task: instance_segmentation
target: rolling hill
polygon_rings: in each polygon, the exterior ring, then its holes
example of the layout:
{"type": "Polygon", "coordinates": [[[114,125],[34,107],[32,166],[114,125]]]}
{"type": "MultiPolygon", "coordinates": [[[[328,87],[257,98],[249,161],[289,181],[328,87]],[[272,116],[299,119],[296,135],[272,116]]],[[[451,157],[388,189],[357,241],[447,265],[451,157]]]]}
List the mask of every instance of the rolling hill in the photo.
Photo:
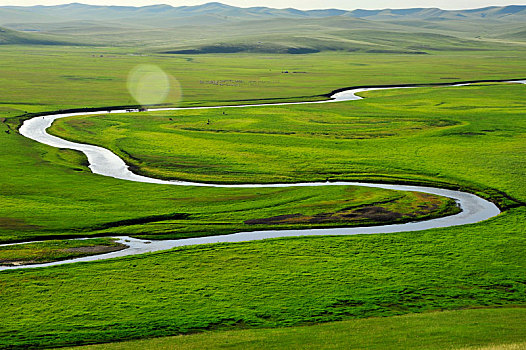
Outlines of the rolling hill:
{"type": "Polygon", "coordinates": [[[174,7],[167,5],[157,5],[140,7],[120,6],[95,6],[76,3],[56,6],[0,6],[0,25],[11,30],[2,41],[6,43],[73,42],[91,45],[141,47],[146,51],[187,54],[252,52],[269,53],[313,53],[323,51],[335,51],[420,54],[448,50],[468,50],[499,49],[507,45],[526,45],[526,6],[485,7],[480,9],[449,11],[433,8],[366,10],[347,11],[335,9],[302,11],[295,9],[275,9],[264,7],[240,8],[215,2],[197,6],[174,7]],[[45,36],[35,37],[35,32],[45,36]]]}
{"type": "Polygon", "coordinates": [[[207,16],[227,17],[232,20],[241,19],[296,18],[320,18],[338,16],[343,16],[373,20],[397,20],[418,19],[423,20],[470,19],[501,20],[523,22],[526,17],[526,6],[517,5],[497,7],[497,6],[468,10],[443,10],[436,8],[389,9],[377,10],[359,10],[349,11],[334,9],[304,11],[290,8],[284,9],[277,9],[262,7],[241,8],[214,2],[202,5],[174,7],[167,5],[156,5],[139,7],[123,6],[99,6],[74,3],[65,5],[49,6],[33,6],[29,7],[17,6],[0,6],[0,24],[31,22],[57,22],[57,19],[70,20],[129,20],[133,19],[144,20],[147,16],[153,26],[157,20],[207,16]]]}
{"type": "Polygon", "coordinates": [[[35,33],[25,33],[12,30],[6,28],[0,27],[0,45],[73,45],[73,44],[77,45],[74,41],[70,41],[59,37],[55,35],[50,35],[35,33]]]}

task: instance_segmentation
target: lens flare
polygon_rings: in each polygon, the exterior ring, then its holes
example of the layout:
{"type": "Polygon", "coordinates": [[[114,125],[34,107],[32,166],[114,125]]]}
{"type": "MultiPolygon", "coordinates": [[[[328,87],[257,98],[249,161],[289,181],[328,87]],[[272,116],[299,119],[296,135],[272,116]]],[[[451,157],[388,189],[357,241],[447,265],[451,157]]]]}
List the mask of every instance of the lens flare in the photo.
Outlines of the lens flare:
{"type": "Polygon", "coordinates": [[[128,90],[134,99],[142,106],[153,105],[166,103],[175,104],[181,100],[181,89],[177,80],[173,77],[169,75],[157,66],[150,64],[144,64],[136,67],[129,73],[127,85],[128,90]]]}

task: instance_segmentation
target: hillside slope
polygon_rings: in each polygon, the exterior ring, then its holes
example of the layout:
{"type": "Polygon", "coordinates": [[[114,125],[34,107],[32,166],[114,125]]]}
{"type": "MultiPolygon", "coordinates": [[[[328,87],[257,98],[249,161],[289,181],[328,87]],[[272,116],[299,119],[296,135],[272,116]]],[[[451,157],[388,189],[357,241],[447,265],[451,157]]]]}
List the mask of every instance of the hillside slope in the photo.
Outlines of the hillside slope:
{"type": "Polygon", "coordinates": [[[71,41],[65,40],[60,38],[56,36],[40,34],[27,33],[23,33],[0,27],[0,45],[70,45],[74,44],[79,45],[71,41]]]}
{"type": "Polygon", "coordinates": [[[210,3],[202,5],[174,7],[167,5],[159,5],[139,7],[121,6],[96,6],[73,3],[68,5],[23,7],[19,6],[0,6],[0,25],[19,32],[10,31],[0,39],[4,44],[21,43],[81,43],[105,46],[143,47],[143,51],[187,54],[253,52],[262,53],[308,53],[330,51],[419,54],[450,50],[465,51],[496,49],[507,49],[509,45],[526,45],[526,6],[490,7],[470,10],[450,11],[432,8],[395,9],[346,11],[337,9],[304,11],[293,9],[275,9],[264,7],[241,8],[217,3],[210,3]]]}

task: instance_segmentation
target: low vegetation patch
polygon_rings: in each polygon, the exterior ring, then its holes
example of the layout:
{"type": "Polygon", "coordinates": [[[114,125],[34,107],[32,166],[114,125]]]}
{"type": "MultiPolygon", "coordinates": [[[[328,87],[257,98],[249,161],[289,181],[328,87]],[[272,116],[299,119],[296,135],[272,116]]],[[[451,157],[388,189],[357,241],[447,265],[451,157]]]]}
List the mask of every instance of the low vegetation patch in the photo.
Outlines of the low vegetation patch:
{"type": "Polygon", "coordinates": [[[128,246],[115,242],[115,240],[110,238],[96,238],[98,239],[78,240],[55,240],[5,246],[0,246],[0,266],[13,266],[44,263],[51,262],[116,251],[121,250],[128,246]]]}
{"type": "MultiPolygon", "coordinates": [[[[40,269],[2,271],[0,348],[39,348],[98,343],[209,331],[212,337],[245,328],[281,342],[298,331],[301,346],[320,343],[305,326],[334,321],[365,322],[365,331],[345,327],[337,337],[330,328],[322,344],[358,335],[357,344],[365,343],[371,334],[381,333],[389,344],[403,337],[416,347],[434,344],[449,346],[451,338],[466,347],[511,344],[523,344],[524,315],[461,315],[444,333],[427,318],[417,325],[418,332],[406,336],[410,327],[399,318],[377,327],[367,322],[404,314],[477,307],[525,305],[525,219],[524,156],[525,120],[524,85],[495,84],[490,86],[424,88],[364,93],[369,99],[349,103],[248,109],[113,115],[70,119],[56,125],[55,132],[69,138],[104,145],[122,156],[136,171],[161,177],[213,182],[277,182],[351,180],[393,182],[458,188],[488,197],[507,210],[487,222],[459,227],[384,235],[302,238],[182,248],[134,257],[40,269]],[[394,327],[402,331],[391,336],[394,327]]],[[[129,48],[2,46],[0,149],[9,151],[0,152],[0,241],[12,242],[55,237],[126,234],[162,238],[190,237],[249,230],[343,226],[352,224],[343,215],[359,215],[361,220],[384,214],[418,212],[419,202],[434,202],[406,192],[401,200],[399,192],[343,187],[271,189],[230,189],[165,186],[127,182],[91,174],[83,154],[40,145],[17,134],[21,120],[37,113],[68,109],[136,105],[125,87],[129,71],[142,62],[154,63],[179,80],[184,90],[183,106],[253,103],[312,99],[344,86],[442,82],[462,80],[523,78],[525,70],[523,50],[515,47],[500,51],[435,51],[428,55],[342,53],[328,52],[305,55],[238,54],[174,55],[129,55],[129,48]],[[313,218],[335,221],[310,223],[313,218]],[[295,216],[303,222],[288,223],[295,216]],[[249,224],[250,220],[268,220],[249,224]]],[[[254,343],[243,332],[241,346],[254,343]]],[[[436,212],[452,203],[440,200],[436,212]]]]}
{"type": "Polygon", "coordinates": [[[209,332],[181,336],[149,339],[144,340],[70,348],[70,350],[94,350],[175,349],[184,350],[209,348],[258,350],[291,348],[312,349],[369,349],[373,350],[388,349],[441,350],[446,349],[457,350],[517,350],[524,349],[526,345],[526,332],[523,326],[526,315],[526,308],[499,308],[497,309],[476,309],[455,311],[437,312],[380,318],[361,319],[298,327],[271,329],[256,329],[209,332]],[[495,339],[495,329],[499,329],[499,337],[495,339]]]}
{"type": "Polygon", "coordinates": [[[309,216],[298,213],[281,215],[266,218],[246,220],[244,223],[250,225],[264,224],[271,225],[299,224],[303,223],[314,224],[324,224],[338,222],[342,224],[347,223],[359,223],[362,225],[372,225],[380,223],[397,223],[417,219],[438,217],[458,213],[460,209],[453,200],[445,201],[438,197],[419,193],[415,193],[417,200],[411,203],[407,203],[404,197],[390,199],[383,202],[343,208],[334,212],[324,212],[309,216]]]}
{"type": "MultiPolygon", "coordinates": [[[[50,268],[4,271],[1,280],[2,293],[10,298],[0,298],[0,308],[4,316],[0,333],[0,347],[49,347],[193,333],[208,330],[286,327],[360,318],[392,316],[428,311],[526,304],[526,280],[524,276],[526,243],[521,225],[525,214],[524,208],[516,208],[481,224],[396,234],[278,239],[255,242],[208,245],[173,249],[168,251],[90,263],[69,264],[50,268]]],[[[496,331],[490,332],[496,340],[496,331]]]]}
{"type": "Polygon", "coordinates": [[[404,182],[464,189],[490,198],[503,209],[519,205],[526,200],[522,186],[515,180],[523,167],[516,167],[518,153],[524,143],[524,86],[519,84],[481,84],[467,87],[435,87],[366,92],[366,100],[318,105],[254,107],[241,109],[221,109],[156,112],[133,114],[77,117],[58,120],[51,128],[51,133],[75,141],[92,143],[109,148],[123,158],[138,173],[160,178],[207,182],[232,183],[366,180],[386,182],[404,182]],[[506,181],[499,180],[504,167],[511,171],[506,181]]]}

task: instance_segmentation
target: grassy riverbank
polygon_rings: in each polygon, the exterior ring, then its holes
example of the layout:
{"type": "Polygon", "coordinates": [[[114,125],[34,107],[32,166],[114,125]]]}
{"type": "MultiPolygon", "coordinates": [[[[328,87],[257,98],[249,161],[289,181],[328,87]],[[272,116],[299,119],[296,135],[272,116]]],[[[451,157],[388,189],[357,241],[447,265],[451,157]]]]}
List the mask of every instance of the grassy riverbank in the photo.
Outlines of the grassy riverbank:
{"type": "MultiPolygon", "coordinates": [[[[459,187],[488,196],[510,210],[487,222],[463,227],[373,236],[301,238],[183,248],[135,257],[41,269],[2,272],[0,282],[1,348],[51,347],[185,334],[207,329],[220,338],[223,330],[250,328],[249,332],[282,332],[293,337],[297,325],[473,307],[526,305],[526,241],[524,230],[526,192],[524,186],[524,85],[493,84],[458,88],[428,88],[367,93],[367,100],[332,105],[259,108],[251,110],[206,111],[95,117],[65,121],[54,130],[66,136],[109,146],[142,171],[168,177],[218,181],[280,181],[342,179],[420,183],[459,187]]],[[[90,174],[82,154],[40,145],[15,133],[19,114],[73,108],[131,104],[125,83],[129,69],[140,63],[154,63],[179,79],[185,92],[181,105],[232,103],[255,98],[270,99],[320,95],[342,86],[486,79],[522,78],[525,74],[522,51],[440,52],[433,55],[387,55],[328,53],[294,56],[269,55],[129,56],[122,49],[9,47],[0,47],[2,88],[0,152],[0,234],[3,242],[45,237],[126,233],[139,236],[168,237],[213,234],[277,225],[247,225],[245,221],[299,213],[309,217],[387,201],[388,210],[407,214],[430,199],[409,193],[348,188],[242,189],[201,189],[125,182],[90,174]],[[212,82],[243,80],[238,86],[212,82]]],[[[514,339],[490,325],[472,339],[493,339],[496,344],[525,342],[521,335],[514,339]]],[[[451,341],[462,346],[479,345],[454,334],[451,341]]],[[[440,344],[432,334],[424,333],[428,342],[440,344]]],[[[524,316],[509,314],[498,320],[524,316]]],[[[333,226],[350,224],[334,221],[333,226]]],[[[311,227],[308,222],[295,227],[311,227]]]]}
{"type": "Polygon", "coordinates": [[[153,238],[162,236],[176,238],[219,234],[267,228],[318,227],[348,226],[410,220],[456,212],[456,208],[450,200],[422,194],[363,188],[343,187],[318,188],[314,187],[250,189],[198,188],[134,183],[93,175],[83,163],[85,159],[73,151],[61,150],[37,144],[16,134],[4,134],[0,139],[0,144],[11,152],[2,154],[2,162],[9,171],[0,173],[0,181],[6,186],[1,195],[2,203],[0,219],[0,239],[5,242],[41,239],[60,239],[91,236],[127,234],[153,238]],[[278,225],[264,222],[269,218],[287,214],[301,214],[303,220],[288,220],[278,225]],[[318,215],[325,215],[326,220],[313,220],[318,215]],[[374,208],[383,208],[381,213],[375,213],[374,208]],[[29,182],[26,174],[33,174],[29,182]]]}
{"type": "Polygon", "coordinates": [[[58,240],[42,242],[38,242],[0,247],[0,265],[10,266],[45,263],[104,253],[116,251],[126,248],[126,245],[115,242],[115,239],[107,238],[97,238],[99,239],[77,240],[58,240]]]}
{"type": "Polygon", "coordinates": [[[524,133],[526,104],[523,99],[525,86],[520,84],[480,84],[466,87],[436,87],[367,92],[365,100],[333,104],[179,111],[116,115],[86,116],[57,120],[50,130],[60,137],[107,147],[126,160],[137,172],[155,177],[209,182],[243,183],[342,180],[363,180],[418,183],[467,188],[491,198],[504,207],[518,204],[503,193],[525,202],[526,196],[522,183],[515,180],[524,175],[522,156],[525,142],[524,133]],[[508,174],[502,175],[503,168],[510,169],[508,174]]]}
{"type": "Polygon", "coordinates": [[[179,81],[180,89],[175,84],[173,93],[166,103],[185,106],[252,103],[267,101],[313,100],[312,96],[323,95],[340,88],[349,86],[415,83],[440,83],[467,80],[489,79],[526,78],[523,56],[526,49],[520,46],[500,51],[439,51],[431,55],[346,53],[342,52],[329,52],[307,55],[242,54],[230,55],[170,55],[152,54],[130,55],[129,49],[119,48],[55,46],[11,46],[0,46],[2,98],[0,102],[0,110],[4,116],[34,112],[73,108],[118,106],[138,104],[127,91],[127,79],[131,70],[139,64],[154,64],[179,81]]]}
{"type": "Polygon", "coordinates": [[[257,242],[192,247],[101,262],[66,265],[45,269],[10,271],[2,273],[2,292],[10,298],[1,298],[0,305],[4,317],[0,334],[1,346],[42,347],[171,335],[206,330],[281,327],[359,318],[400,315],[408,313],[498,305],[526,305],[526,281],[524,277],[526,243],[522,227],[525,211],[521,208],[512,210],[483,224],[420,232],[342,237],[321,237],[272,240],[257,242]]]}

